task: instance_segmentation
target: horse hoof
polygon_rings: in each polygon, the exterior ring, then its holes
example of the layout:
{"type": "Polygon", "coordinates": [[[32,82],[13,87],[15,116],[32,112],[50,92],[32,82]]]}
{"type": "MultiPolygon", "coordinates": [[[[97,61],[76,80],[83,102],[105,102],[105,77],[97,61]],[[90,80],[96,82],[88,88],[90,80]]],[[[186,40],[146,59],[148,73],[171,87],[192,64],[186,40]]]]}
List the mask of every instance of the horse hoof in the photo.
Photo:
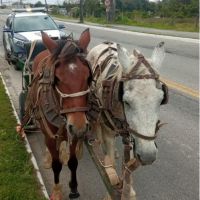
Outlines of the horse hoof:
{"type": "Polygon", "coordinates": [[[62,200],[63,199],[61,194],[57,195],[59,194],[54,195],[56,194],[52,194],[50,198],[50,200],[62,200]]]}
{"type": "Polygon", "coordinates": [[[74,192],[76,193],[70,192],[69,197],[70,199],[74,199],[79,197],[80,196],[79,192],[74,192]]]}
{"type": "Polygon", "coordinates": [[[53,191],[51,195],[50,200],[62,200],[63,198],[62,194],[61,187],[59,184],[55,184],[57,185],[54,185],[53,191]]]}

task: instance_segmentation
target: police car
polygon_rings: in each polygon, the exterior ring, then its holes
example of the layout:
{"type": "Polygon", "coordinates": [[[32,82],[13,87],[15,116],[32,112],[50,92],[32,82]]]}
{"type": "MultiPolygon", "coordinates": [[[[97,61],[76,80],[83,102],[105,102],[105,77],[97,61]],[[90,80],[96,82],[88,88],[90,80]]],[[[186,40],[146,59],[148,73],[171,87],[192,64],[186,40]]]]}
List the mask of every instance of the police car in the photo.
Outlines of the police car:
{"type": "Polygon", "coordinates": [[[11,14],[9,14],[5,25],[3,29],[3,44],[5,52],[5,58],[9,63],[14,65],[15,69],[19,69],[19,62],[25,62],[27,57],[27,53],[25,48],[25,44],[30,43],[35,40],[41,40],[41,30],[47,33],[52,39],[57,40],[61,38],[66,38],[66,33],[60,30],[66,27],[63,25],[57,25],[51,17],[45,12],[45,8],[32,8],[30,9],[13,9],[11,14]]]}

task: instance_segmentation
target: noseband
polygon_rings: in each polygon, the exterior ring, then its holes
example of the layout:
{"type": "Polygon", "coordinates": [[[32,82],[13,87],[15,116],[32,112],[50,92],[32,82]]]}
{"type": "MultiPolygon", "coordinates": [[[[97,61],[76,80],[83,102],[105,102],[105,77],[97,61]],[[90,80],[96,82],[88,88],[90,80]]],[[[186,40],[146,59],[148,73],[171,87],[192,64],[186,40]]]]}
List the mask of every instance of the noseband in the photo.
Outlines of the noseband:
{"type": "MultiPolygon", "coordinates": [[[[56,87],[58,86],[55,86],[56,90],[60,96],[60,105],[62,105],[62,99],[65,98],[71,98],[83,96],[89,93],[90,91],[90,89],[84,90],[86,91],[81,91],[76,93],[66,94],[67,93],[63,93],[56,87]]],[[[75,108],[70,108],[61,110],[60,113],[63,114],[71,113],[76,112],[84,112],[88,111],[88,107],[73,107],[75,108]]]]}

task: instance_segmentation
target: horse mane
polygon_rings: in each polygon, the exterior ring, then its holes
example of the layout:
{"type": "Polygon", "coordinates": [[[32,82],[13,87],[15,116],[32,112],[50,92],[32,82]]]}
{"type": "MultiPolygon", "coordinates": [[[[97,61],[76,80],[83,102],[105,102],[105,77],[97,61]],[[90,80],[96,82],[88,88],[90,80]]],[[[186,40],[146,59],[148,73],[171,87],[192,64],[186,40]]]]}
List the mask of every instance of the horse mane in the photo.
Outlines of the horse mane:
{"type": "Polygon", "coordinates": [[[80,50],[79,46],[78,41],[74,40],[70,37],[66,39],[62,39],[58,41],[58,46],[51,55],[50,61],[51,63],[55,63],[58,58],[61,58],[65,60],[66,61],[68,61],[74,58],[75,54],[80,52],[80,50]]]}
{"type": "Polygon", "coordinates": [[[57,59],[66,42],[66,41],[61,39],[61,40],[58,41],[58,46],[53,52],[51,55],[51,60],[50,58],[51,63],[54,63],[57,59]]]}

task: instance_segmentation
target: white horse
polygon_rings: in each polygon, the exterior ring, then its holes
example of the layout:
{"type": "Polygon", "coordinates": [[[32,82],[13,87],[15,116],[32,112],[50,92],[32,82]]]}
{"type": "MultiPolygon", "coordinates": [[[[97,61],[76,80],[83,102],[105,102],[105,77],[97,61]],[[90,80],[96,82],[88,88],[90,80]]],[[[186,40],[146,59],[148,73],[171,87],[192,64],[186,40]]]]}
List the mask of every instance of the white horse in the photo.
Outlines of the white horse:
{"type": "MultiPolygon", "coordinates": [[[[135,50],[130,55],[127,50],[119,45],[114,43],[103,43],[97,46],[96,46],[89,51],[87,58],[91,64],[94,75],[94,83],[92,86],[95,91],[98,98],[105,110],[110,106],[113,115],[106,117],[105,121],[105,115],[109,115],[110,112],[102,112],[97,121],[92,124],[93,133],[97,133],[98,140],[100,140],[105,153],[111,159],[113,167],[115,166],[115,138],[117,129],[116,124],[112,121],[112,117],[116,114],[120,119],[123,118],[128,125],[128,129],[134,142],[134,156],[139,160],[142,165],[150,164],[156,160],[156,156],[158,151],[155,142],[156,132],[159,127],[158,123],[159,121],[159,109],[162,104],[166,103],[166,86],[159,79],[158,73],[165,55],[163,42],[156,46],[150,59],[145,59],[139,51],[135,50]],[[106,81],[111,82],[115,85],[119,85],[118,83],[123,82],[121,89],[114,90],[105,97],[104,90],[105,89],[104,84],[106,81]],[[116,97],[115,93],[120,93],[120,102],[116,97]],[[105,98],[111,102],[107,107],[105,98]],[[108,124],[115,124],[112,126],[108,124]]],[[[129,183],[128,195],[122,199],[130,200],[135,199],[135,193],[129,183]]]]}

